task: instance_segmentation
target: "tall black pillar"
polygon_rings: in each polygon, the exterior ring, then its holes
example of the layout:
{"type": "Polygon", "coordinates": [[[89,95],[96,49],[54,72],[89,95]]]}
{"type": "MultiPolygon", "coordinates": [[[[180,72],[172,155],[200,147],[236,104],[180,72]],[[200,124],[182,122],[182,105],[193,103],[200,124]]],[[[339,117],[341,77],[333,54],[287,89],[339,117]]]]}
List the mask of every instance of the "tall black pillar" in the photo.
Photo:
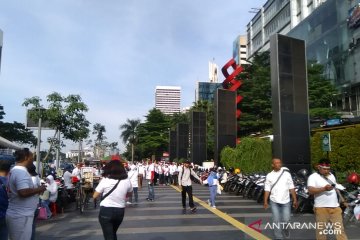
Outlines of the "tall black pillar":
{"type": "Polygon", "coordinates": [[[201,166],[203,162],[207,160],[207,151],[206,130],[207,132],[206,123],[206,113],[204,112],[191,112],[191,159],[193,163],[201,166]]]}
{"type": "Polygon", "coordinates": [[[178,123],[177,126],[177,131],[176,148],[177,154],[176,156],[179,161],[181,158],[188,159],[189,143],[189,124],[185,123],[178,123]]]}
{"type": "Polygon", "coordinates": [[[170,162],[174,161],[174,158],[175,160],[177,154],[176,147],[177,146],[176,142],[177,136],[177,132],[175,131],[169,131],[169,160],[170,162]]]}
{"type": "Polygon", "coordinates": [[[305,43],[303,40],[288,37],[277,34],[270,37],[271,63],[272,108],[273,116],[273,129],[274,133],[273,152],[274,157],[282,159],[284,165],[293,171],[303,168],[310,169],[310,136],[309,125],[308,102],[308,92],[305,43]]]}
{"type": "Polygon", "coordinates": [[[215,133],[215,146],[214,157],[215,165],[219,165],[220,161],[220,155],[221,151],[225,146],[234,147],[236,146],[237,132],[236,107],[236,92],[231,91],[222,89],[217,89],[216,92],[214,102],[214,111],[215,133]]]}

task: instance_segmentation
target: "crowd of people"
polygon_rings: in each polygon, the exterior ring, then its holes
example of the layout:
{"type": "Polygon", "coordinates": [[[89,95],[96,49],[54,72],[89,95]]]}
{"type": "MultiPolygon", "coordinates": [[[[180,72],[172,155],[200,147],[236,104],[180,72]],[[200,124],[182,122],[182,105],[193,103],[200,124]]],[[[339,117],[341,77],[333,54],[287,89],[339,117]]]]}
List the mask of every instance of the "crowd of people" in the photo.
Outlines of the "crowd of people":
{"type": "MultiPolygon", "coordinates": [[[[90,169],[95,176],[102,176],[99,184],[95,187],[93,195],[94,200],[100,198],[99,222],[105,239],[117,239],[116,233],[123,220],[126,206],[139,203],[138,189],[147,185],[148,193],[146,200],[151,202],[155,201],[155,185],[163,186],[170,185],[179,186],[181,193],[181,204],[185,213],[187,208],[186,197],[191,212],[196,212],[196,207],[193,200],[193,190],[192,185],[193,179],[201,184],[207,184],[209,189],[209,198],[208,203],[212,208],[216,209],[216,197],[221,187],[231,175],[239,173],[230,168],[228,172],[220,167],[207,169],[197,166],[186,160],[183,164],[163,162],[158,162],[149,160],[135,163],[125,164],[118,159],[114,159],[101,168],[91,168],[87,162],[83,167],[80,163],[73,169],[65,167],[62,177],[65,188],[70,189],[74,188],[74,178],[79,180],[83,178],[82,171],[84,167],[90,169]]],[[[46,209],[47,218],[51,217],[52,213],[49,206],[58,199],[58,186],[56,172],[52,170],[48,171],[44,180],[40,179],[33,162],[33,153],[27,148],[15,152],[16,163],[13,167],[8,160],[0,160],[0,240],[26,240],[35,239],[35,229],[37,216],[41,207],[46,209]]],[[[341,231],[337,239],[347,239],[342,222],[339,193],[336,189],[336,178],[330,173],[330,161],[326,159],[320,159],[318,169],[308,179],[308,185],[309,193],[314,195],[315,201],[314,211],[317,223],[324,223],[329,222],[338,223],[341,231]]],[[[273,171],[267,174],[265,183],[264,208],[271,208],[274,223],[290,223],[291,204],[296,209],[297,203],[295,189],[291,175],[288,169],[282,166],[282,161],[275,157],[272,161],[273,171]]],[[[289,237],[288,228],[276,228],[274,232],[275,239],[281,239],[289,237]]],[[[321,233],[322,228],[317,229],[317,239],[325,238],[321,233]]]]}

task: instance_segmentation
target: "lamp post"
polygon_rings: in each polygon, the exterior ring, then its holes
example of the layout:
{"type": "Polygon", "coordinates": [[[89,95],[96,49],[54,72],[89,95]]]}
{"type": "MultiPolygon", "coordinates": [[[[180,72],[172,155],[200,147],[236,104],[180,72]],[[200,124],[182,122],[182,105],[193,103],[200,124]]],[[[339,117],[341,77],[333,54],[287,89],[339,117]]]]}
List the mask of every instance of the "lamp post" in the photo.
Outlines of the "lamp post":
{"type": "Polygon", "coordinates": [[[40,174],[40,169],[41,171],[41,176],[43,175],[42,168],[40,168],[41,164],[40,163],[41,159],[40,154],[41,136],[42,122],[42,112],[46,109],[42,108],[35,109],[39,111],[38,126],[37,146],[36,152],[37,170],[40,174]]]}

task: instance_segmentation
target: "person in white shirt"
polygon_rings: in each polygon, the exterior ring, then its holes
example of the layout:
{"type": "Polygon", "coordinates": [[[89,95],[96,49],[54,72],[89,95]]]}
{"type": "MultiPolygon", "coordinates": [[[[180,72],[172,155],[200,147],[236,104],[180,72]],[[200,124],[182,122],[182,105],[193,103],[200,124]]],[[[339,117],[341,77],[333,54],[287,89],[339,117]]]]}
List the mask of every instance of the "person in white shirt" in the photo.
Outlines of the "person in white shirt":
{"type": "Polygon", "coordinates": [[[125,212],[126,202],[126,198],[131,195],[132,191],[133,191],[131,183],[128,177],[125,169],[123,165],[120,161],[116,160],[112,160],[104,167],[103,178],[99,183],[95,190],[93,196],[94,200],[102,194],[102,199],[100,203],[99,220],[103,232],[104,240],[110,240],[117,239],[117,231],[123,220],[125,212]]]}
{"type": "Polygon", "coordinates": [[[74,168],[72,172],[72,176],[77,177],[80,182],[81,176],[81,165],[82,164],[78,163],[75,168],[74,168]]]}
{"type": "Polygon", "coordinates": [[[154,163],[150,160],[146,169],[146,179],[148,182],[148,192],[149,190],[148,198],[145,200],[149,201],[153,201],[155,200],[154,183],[155,171],[155,167],[154,163]]]}
{"type": "MultiPolygon", "coordinates": [[[[128,173],[128,178],[129,178],[133,188],[133,194],[135,198],[135,203],[138,203],[138,170],[136,166],[135,165],[131,165],[130,167],[130,171],[128,173]]],[[[130,195],[128,204],[132,204],[133,202],[132,195],[131,197],[130,195]]]]}
{"type": "MultiPolygon", "coordinates": [[[[282,167],[282,161],[277,158],[272,158],[272,165],[273,171],[267,174],[265,182],[264,203],[264,208],[267,209],[268,207],[268,199],[270,194],[270,203],[272,212],[273,222],[277,224],[282,223],[286,223],[279,226],[285,226],[290,220],[291,209],[290,196],[289,192],[291,193],[293,201],[294,208],[297,208],[297,199],[292,178],[290,173],[287,168],[282,167]]],[[[287,227],[283,229],[274,227],[274,231],[275,239],[284,239],[284,234],[287,239],[290,233],[287,227]]]]}
{"type": "Polygon", "coordinates": [[[142,183],[145,176],[145,166],[144,168],[143,164],[140,163],[138,166],[138,182],[139,188],[142,188],[142,183]]]}
{"type": "Polygon", "coordinates": [[[326,224],[330,223],[334,224],[333,230],[335,230],[336,239],[343,240],[347,238],[343,224],[342,217],[342,211],[339,205],[339,200],[343,200],[340,193],[337,192],[336,185],[336,179],[333,174],[330,173],[330,161],[327,159],[321,159],[318,163],[318,171],[310,175],[307,182],[309,193],[314,195],[314,211],[316,218],[317,225],[316,234],[316,240],[326,240],[327,238],[326,234],[322,234],[322,231],[326,228],[326,224]],[[338,199],[338,194],[339,194],[340,199],[338,199]]]}
{"type": "Polygon", "coordinates": [[[192,182],[190,176],[192,176],[195,178],[202,184],[202,181],[190,167],[190,160],[189,162],[188,160],[184,162],[184,166],[180,168],[180,171],[178,177],[178,181],[181,188],[182,204],[184,212],[186,209],[186,193],[188,194],[189,200],[189,206],[192,212],[196,212],[196,208],[193,201],[192,184],[192,182]]]}
{"type": "Polygon", "coordinates": [[[12,168],[9,174],[8,188],[9,204],[6,214],[6,218],[9,234],[9,238],[12,240],[31,240],[33,221],[35,210],[39,201],[38,195],[45,191],[46,186],[40,186],[35,189],[33,182],[29,173],[28,174],[27,166],[33,164],[33,154],[26,147],[25,149],[19,150],[15,152],[16,158],[16,166],[12,168]]]}
{"type": "Polygon", "coordinates": [[[169,167],[170,171],[169,170],[170,178],[170,184],[174,184],[174,186],[177,181],[177,174],[175,177],[175,171],[177,170],[176,163],[173,162],[169,167]]]}
{"type": "Polygon", "coordinates": [[[164,171],[164,181],[165,185],[169,185],[170,183],[170,169],[168,165],[166,163],[163,169],[164,171]]]}
{"type": "MultiPolygon", "coordinates": [[[[30,174],[35,188],[37,188],[41,186],[40,178],[37,172],[36,173],[36,168],[34,164],[32,164],[27,167],[29,174],[30,174]]],[[[38,215],[38,209],[35,210],[35,211],[33,223],[32,227],[32,231],[31,240],[35,240],[36,223],[36,219],[38,215]]],[[[1,236],[0,238],[1,240],[1,236]]]]}
{"type": "Polygon", "coordinates": [[[70,166],[66,166],[65,169],[64,175],[63,173],[64,184],[67,190],[68,189],[73,189],[74,187],[72,183],[72,179],[71,179],[72,177],[71,168],[70,166]]]}

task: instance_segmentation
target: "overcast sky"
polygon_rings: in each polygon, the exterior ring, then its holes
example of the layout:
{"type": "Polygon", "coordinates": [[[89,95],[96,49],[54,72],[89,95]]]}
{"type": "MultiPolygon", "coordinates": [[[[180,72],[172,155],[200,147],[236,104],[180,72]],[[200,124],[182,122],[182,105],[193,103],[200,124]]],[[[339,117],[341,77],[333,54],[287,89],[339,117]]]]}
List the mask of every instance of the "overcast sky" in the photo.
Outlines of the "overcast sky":
{"type": "MultiPolygon", "coordinates": [[[[0,103],[4,106],[6,114],[5,121],[25,122],[25,108],[21,106],[25,98],[35,96],[45,99],[46,95],[56,91],[63,95],[79,94],[90,109],[87,116],[91,123],[100,123],[106,126],[108,141],[119,141],[119,125],[125,122],[127,118],[143,118],[150,109],[154,107],[154,93],[156,85],[176,85],[182,87],[182,107],[190,106],[194,100],[196,81],[208,81],[208,61],[214,58],[220,69],[232,56],[232,44],[237,35],[246,34],[246,25],[255,14],[248,12],[253,8],[257,8],[264,4],[266,0],[107,0],[22,0],[0,0],[0,29],[4,32],[0,82],[0,103]]],[[[75,148],[75,144],[68,144],[67,149],[75,148]]],[[[223,76],[219,75],[219,80],[223,81],[223,76]]]]}

